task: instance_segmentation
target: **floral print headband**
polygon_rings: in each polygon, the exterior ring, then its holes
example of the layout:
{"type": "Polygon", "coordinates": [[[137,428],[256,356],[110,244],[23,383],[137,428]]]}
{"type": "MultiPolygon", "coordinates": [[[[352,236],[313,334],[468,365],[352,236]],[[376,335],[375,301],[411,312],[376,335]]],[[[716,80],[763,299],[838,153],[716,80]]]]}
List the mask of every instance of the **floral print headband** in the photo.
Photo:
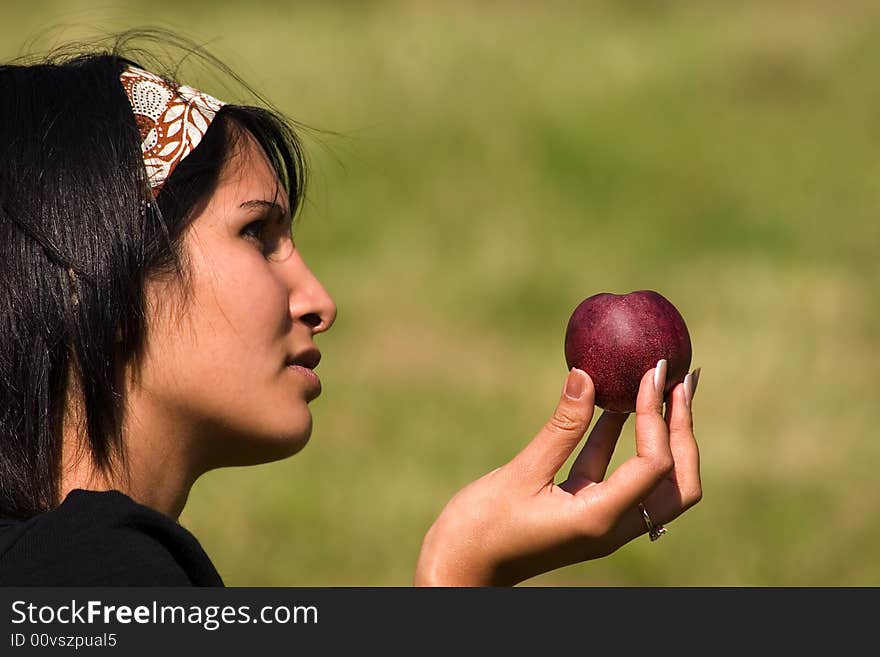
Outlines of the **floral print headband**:
{"type": "Polygon", "coordinates": [[[150,185],[154,196],[158,194],[170,174],[180,161],[194,150],[204,136],[216,113],[225,103],[188,86],[173,86],[158,76],[142,69],[128,65],[120,75],[121,82],[130,102],[140,134],[142,151],[150,185]]]}

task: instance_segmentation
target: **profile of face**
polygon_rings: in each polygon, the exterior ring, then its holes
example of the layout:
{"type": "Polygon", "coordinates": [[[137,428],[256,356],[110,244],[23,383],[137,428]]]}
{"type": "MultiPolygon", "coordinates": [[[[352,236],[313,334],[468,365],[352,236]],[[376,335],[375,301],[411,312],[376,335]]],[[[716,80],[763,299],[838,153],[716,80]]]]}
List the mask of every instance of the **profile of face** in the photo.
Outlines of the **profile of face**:
{"type": "Polygon", "coordinates": [[[329,329],[337,316],[334,301],[307,266],[293,242],[287,197],[273,168],[255,140],[245,133],[229,161],[224,165],[215,191],[198,209],[183,239],[189,277],[187,294],[179,281],[152,280],[147,283],[147,339],[144,357],[128,394],[128,412],[134,415],[134,424],[148,430],[154,447],[177,455],[184,452],[194,469],[203,471],[222,466],[255,464],[280,459],[300,451],[310,437],[313,422],[308,404],[320,394],[322,384],[312,370],[321,358],[313,337],[329,329]]]}

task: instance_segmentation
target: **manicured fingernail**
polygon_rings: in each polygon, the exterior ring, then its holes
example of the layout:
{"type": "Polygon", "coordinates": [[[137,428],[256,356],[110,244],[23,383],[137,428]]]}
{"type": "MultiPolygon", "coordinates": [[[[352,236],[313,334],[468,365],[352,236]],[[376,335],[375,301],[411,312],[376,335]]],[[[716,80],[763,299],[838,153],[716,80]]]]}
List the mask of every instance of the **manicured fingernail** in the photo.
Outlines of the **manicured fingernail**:
{"type": "Polygon", "coordinates": [[[685,376],[683,383],[684,389],[685,403],[688,408],[689,406],[690,408],[693,394],[693,375],[690,373],[685,376]]]}
{"type": "Polygon", "coordinates": [[[684,385],[685,387],[685,400],[688,407],[690,407],[692,400],[697,388],[701,368],[697,368],[685,377],[684,385]]]}
{"type": "Polygon", "coordinates": [[[572,368],[567,377],[564,392],[565,396],[573,400],[579,400],[583,395],[586,388],[586,374],[581,370],[576,368],[572,368]]]}
{"type": "Polygon", "coordinates": [[[658,361],[655,369],[654,378],[654,382],[655,388],[658,394],[662,399],[664,395],[666,381],[667,367],[667,362],[665,358],[658,361]]]}

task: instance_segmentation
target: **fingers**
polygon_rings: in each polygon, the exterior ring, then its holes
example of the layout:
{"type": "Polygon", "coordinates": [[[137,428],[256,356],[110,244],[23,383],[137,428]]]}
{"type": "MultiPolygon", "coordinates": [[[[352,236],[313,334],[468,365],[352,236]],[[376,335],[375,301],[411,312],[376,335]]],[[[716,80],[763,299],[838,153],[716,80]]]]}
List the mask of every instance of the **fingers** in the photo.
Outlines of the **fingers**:
{"type": "Polygon", "coordinates": [[[584,479],[594,482],[601,482],[604,478],[623,426],[630,414],[605,411],[601,416],[592,430],[586,443],[573,464],[569,475],[569,479],[584,479]]]}
{"type": "MultiPolygon", "coordinates": [[[[674,482],[656,487],[649,495],[641,500],[655,525],[669,522],[700,501],[702,497],[699,466],[699,453],[693,432],[692,411],[692,401],[700,370],[698,369],[686,376],[683,383],[676,386],[667,398],[666,419],[670,435],[670,447],[675,464],[673,476],[674,482]]],[[[637,505],[627,510],[618,522],[626,542],[648,531],[641,512],[637,505]]]]}
{"type": "Polygon", "coordinates": [[[551,418],[533,439],[508,465],[520,476],[525,478],[539,487],[552,480],[579,443],[591,421],[593,415],[595,391],[592,381],[586,373],[576,368],[572,368],[567,377],[565,387],[559,402],[551,418]]]}
{"type": "Polygon", "coordinates": [[[662,414],[663,395],[666,377],[666,360],[661,360],[655,368],[646,372],[641,381],[636,406],[636,455],[620,465],[604,483],[600,484],[603,488],[602,494],[615,517],[619,517],[625,512],[638,504],[675,466],[670,444],[670,433],[662,414]]]}

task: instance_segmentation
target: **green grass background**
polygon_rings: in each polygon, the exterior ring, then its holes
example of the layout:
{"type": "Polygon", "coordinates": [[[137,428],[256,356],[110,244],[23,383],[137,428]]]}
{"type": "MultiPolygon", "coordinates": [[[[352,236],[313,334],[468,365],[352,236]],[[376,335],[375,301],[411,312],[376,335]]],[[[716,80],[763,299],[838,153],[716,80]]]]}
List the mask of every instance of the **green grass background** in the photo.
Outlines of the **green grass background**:
{"type": "MultiPolygon", "coordinates": [[[[286,462],[209,473],[196,484],[181,521],[197,535],[229,585],[409,585],[423,533],[455,490],[514,455],[548,419],[564,382],[563,334],[570,313],[582,298],[601,291],[659,290],[677,305],[688,322],[702,379],[694,407],[703,465],[704,499],[654,545],[641,538],[606,558],[535,577],[526,585],[880,585],[880,433],[878,426],[880,287],[878,209],[880,205],[880,9],[872,2],[484,2],[79,2],[67,0],[0,9],[0,56],[19,55],[30,38],[40,47],[72,38],[146,24],[165,25],[203,42],[284,111],[318,130],[308,141],[315,176],[296,240],[306,259],[334,296],[341,311],[335,328],[319,338],[325,392],[313,405],[316,429],[306,450],[286,462]]],[[[632,426],[628,425],[614,464],[633,454],[632,426]]],[[[221,90],[197,76],[187,81],[222,96],[221,90]]]]}

